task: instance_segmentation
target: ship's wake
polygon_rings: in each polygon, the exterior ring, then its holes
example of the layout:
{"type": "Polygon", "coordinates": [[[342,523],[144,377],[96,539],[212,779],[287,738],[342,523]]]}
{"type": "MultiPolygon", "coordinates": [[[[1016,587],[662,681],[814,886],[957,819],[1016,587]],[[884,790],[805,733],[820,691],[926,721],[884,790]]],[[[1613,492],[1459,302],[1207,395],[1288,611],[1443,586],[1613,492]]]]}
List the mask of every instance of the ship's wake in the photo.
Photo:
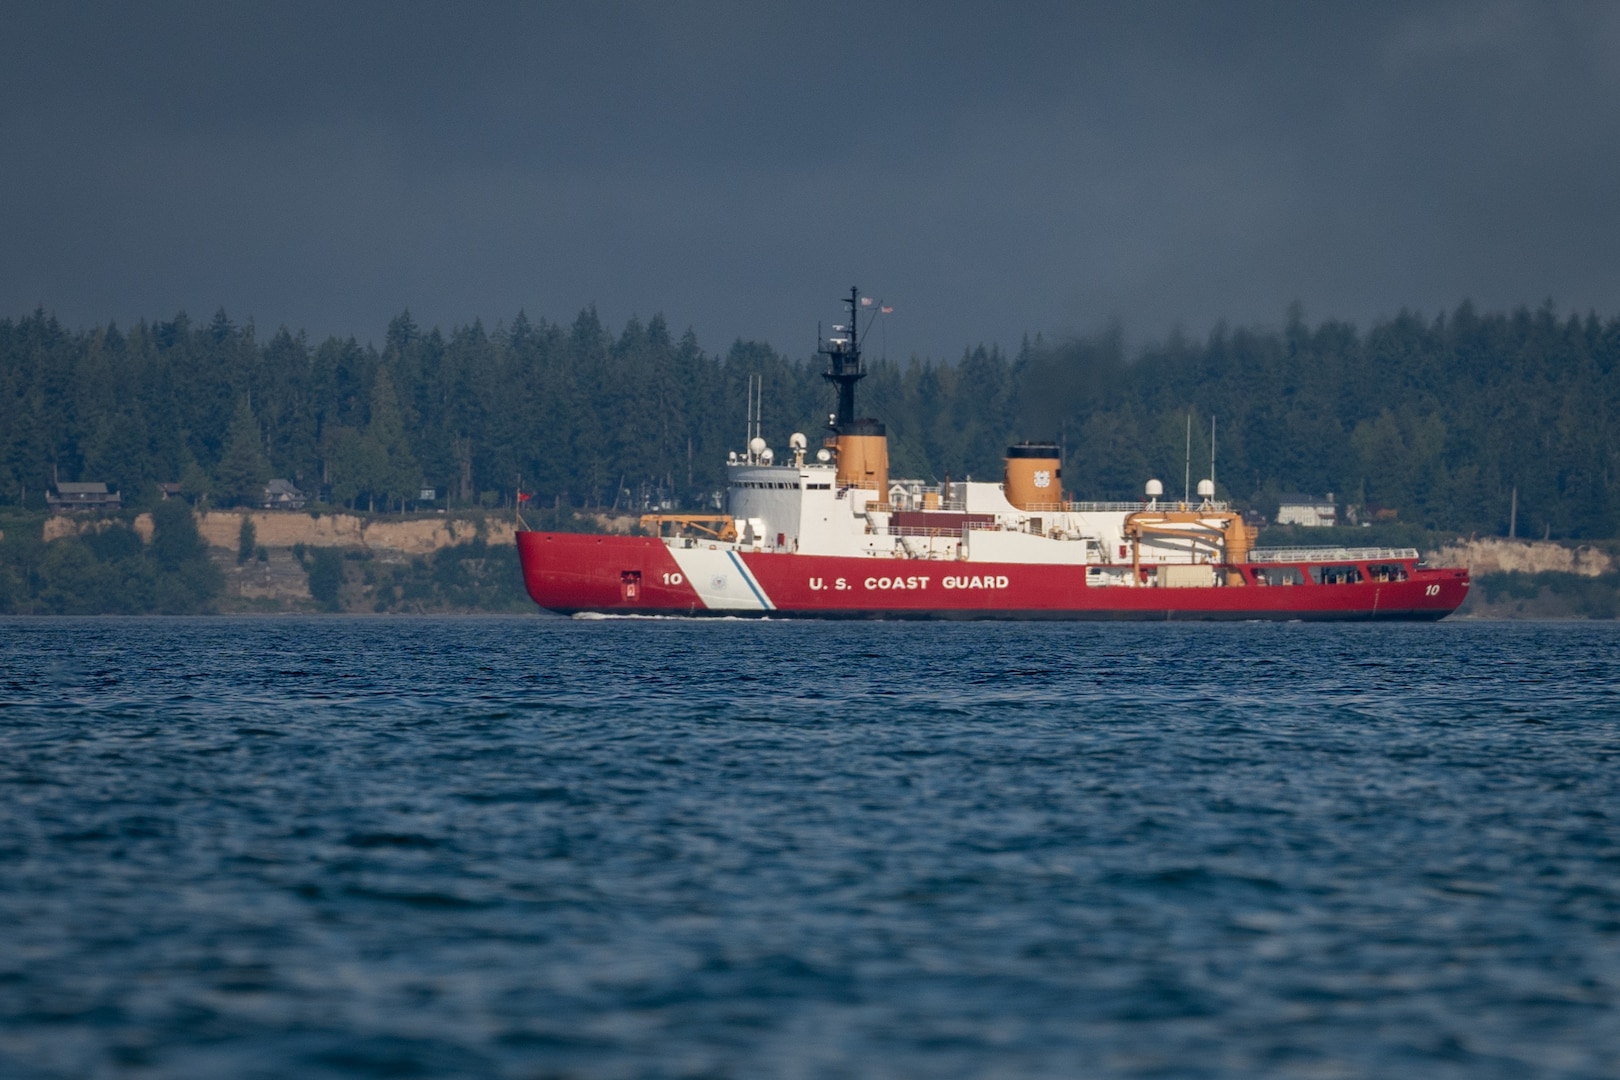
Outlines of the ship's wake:
{"type": "Polygon", "coordinates": [[[750,622],[769,621],[768,617],[756,617],[746,618],[735,616],[662,614],[616,613],[604,612],[578,612],[569,617],[581,621],[619,620],[678,621],[689,621],[710,622],[729,621],[750,622]]]}

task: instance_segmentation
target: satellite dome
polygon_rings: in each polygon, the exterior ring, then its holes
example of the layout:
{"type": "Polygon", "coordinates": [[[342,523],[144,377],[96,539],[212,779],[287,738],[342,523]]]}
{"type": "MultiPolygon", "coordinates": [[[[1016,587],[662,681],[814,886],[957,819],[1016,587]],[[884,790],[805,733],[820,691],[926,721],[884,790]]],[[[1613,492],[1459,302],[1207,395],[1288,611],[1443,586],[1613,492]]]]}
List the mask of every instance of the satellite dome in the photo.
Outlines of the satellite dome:
{"type": "Polygon", "coordinates": [[[1145,486],[1145,494],[1150,497],[1155,498],[1163,495],[1164,490],[1162,482],[1157,479],[1150,479],[1145,486]]]}
{"type": "Polygon", "coordinates": [[[765,441],[762,437],[757,436],[750,440],[748,445],[750,452],[756,455],[762,454],[766,449],[767,445],[765,441]]]}

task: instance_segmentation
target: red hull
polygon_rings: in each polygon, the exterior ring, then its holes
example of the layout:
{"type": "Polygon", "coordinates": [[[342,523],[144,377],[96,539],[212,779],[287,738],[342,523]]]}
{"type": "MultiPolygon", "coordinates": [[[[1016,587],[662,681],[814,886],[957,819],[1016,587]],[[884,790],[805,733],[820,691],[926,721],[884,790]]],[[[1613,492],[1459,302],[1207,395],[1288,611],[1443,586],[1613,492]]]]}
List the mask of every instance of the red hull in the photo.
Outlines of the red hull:
{"type": "Polygon", "coordinates": [[[1414,569],[1408,580],[1325,585],[1150,588],[1088,586],[1085,566],[1015,563],[1000,564],[723,551],[706,545],[709,560],[725,559],[736,571],[733,581],[717,575],[713,583],[740,598],[718,607],[696,589],[670,549],[659,538],[520,532],[517,539],[527,592],[540,607],[561,613],[599,613],[846,618],[1141,620],[1437,620],[1453,612],[1465,600],[1470,580],[1464,569],[1414,569]]]}

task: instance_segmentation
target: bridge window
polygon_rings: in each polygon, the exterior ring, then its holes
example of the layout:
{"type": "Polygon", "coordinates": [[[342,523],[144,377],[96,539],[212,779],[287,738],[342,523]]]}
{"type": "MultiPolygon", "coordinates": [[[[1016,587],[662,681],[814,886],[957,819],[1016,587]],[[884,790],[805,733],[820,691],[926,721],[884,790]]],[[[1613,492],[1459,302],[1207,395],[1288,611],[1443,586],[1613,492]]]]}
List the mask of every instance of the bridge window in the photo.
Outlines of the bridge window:
{"type": "Polygon", "coordinates": [[[1286,586],[1303,584],[1304,577],[1298,567],[1291,566],[1270,566],[1262,568],[1257,568],[1253,571],[1255,584],[1261,586],[1286,586]]]}
{"type": "Polygon", "coordinates": [[[1353,584],[1362,581],[1361,573],[1357,567],[1349,565],[1312,566],[1311,575],[1316,584],[1335,585],[1353,584]]]}
{"type": "Polygon", "coordinates": [[[1371,580],[1377,582],[1400,582],[1408,580],[1408,571],[1406,565],[1399,563],[1395,564],[1377,564],[1369,565],[1368,572],[1371,580]]]}

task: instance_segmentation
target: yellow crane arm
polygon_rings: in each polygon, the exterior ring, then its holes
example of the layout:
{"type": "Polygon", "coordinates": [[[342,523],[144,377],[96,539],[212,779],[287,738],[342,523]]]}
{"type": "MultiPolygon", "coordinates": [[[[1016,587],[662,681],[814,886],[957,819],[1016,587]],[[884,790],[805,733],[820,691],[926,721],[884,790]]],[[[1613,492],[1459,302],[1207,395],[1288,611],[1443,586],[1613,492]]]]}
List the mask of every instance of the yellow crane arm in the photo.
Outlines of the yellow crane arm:
{"type": "Polygon", "coordinates": [[[716,540],[729,542],[737,540],[738,535],[734,520],[728,516],[691,514],[646,514],[639,519],[642,529],[652,531],[655,536],[666,536],[664,529],[666,525],[675,527],[675,531],[667,535],[676,536],[689,529],[716,540]]]}

